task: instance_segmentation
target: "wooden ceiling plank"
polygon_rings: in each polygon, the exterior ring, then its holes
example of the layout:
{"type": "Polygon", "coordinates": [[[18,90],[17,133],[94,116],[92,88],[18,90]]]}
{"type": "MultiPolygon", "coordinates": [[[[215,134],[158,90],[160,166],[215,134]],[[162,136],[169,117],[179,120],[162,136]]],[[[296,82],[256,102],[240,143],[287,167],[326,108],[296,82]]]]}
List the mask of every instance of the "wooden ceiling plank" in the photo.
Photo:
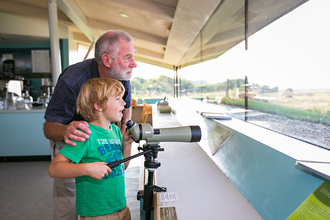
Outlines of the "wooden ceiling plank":
{"type": "Polygon", "coordinates": [[[138,39],[154,43],[162,46],[166,46],[167,39],[154,35],[153,35],[135,30],[128,28],[123,27],[113,24],[107,22],[97,21],[98,20],[89,19],[88,22],[89,27],[93,28],[100,29],[104,30],[104,32],[108,30],[120,30],[124,31],[128,33],[134,38],[138,38],[138,39]]]}
{"type": "MultiPolygon", "coordinates": [[[[38,17],[44,19],[48,20],[48,11],[46,8],[42,8],[38,7],[25,5],[13,2],[5,1],[0,1],[0,11],[2,12],[19,15],[24,16],[38,17]]],[[[61,12],[58,12],[58,19],[65,22],[71,22],[71,21],[66,15],[61,12]]]]}
{"type": "Polygon", "coordinates": [[[94,1],[104,3],[111,2],[117,4],[120,8],[124,7],[136,10],[141,12],[142,13],[147,14],[153,17],[159,18],[164,20],[172,22],[174,17],[175,11],[176,9],[171,7],[147,0],[96,0],[94,1]]]}

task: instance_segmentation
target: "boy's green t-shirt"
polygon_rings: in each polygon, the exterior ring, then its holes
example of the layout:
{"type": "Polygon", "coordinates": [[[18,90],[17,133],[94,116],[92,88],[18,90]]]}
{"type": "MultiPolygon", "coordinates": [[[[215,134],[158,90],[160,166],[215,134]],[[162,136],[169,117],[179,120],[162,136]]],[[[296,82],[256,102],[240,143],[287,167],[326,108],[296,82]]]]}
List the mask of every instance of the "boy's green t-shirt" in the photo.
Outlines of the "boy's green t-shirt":
{"type": "MultiPolygon", "coordinates": [[[[125,184],[124,175],[124,164],[122,163],[117,167],[112,169],[112,173],[100,180],[94,179],[88,176],[76,177],[76,209],[78,215],[85,216],[98,216],[113,213],[124,208],[126,205],[125,184]]],[[[61,154],[76,163],[104,162],[109,163],[114,161],[123,159],[122,152],[122,136],[119,129],[116,125],[111,124],[109,131],[95,125],[89,123],[89,128],[92,132],[89,139],[84,142],[77,142],[75,147],[67,145],[60,151],[61,154]]]]}

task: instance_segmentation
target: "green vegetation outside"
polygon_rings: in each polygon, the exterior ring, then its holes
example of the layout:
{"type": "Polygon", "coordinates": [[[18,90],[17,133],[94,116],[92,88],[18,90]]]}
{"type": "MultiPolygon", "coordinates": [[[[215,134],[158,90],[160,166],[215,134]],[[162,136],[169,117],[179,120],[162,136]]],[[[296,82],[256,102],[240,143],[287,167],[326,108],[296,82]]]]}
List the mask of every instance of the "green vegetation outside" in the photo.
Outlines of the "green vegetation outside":
{"type": "MultiPolygon", "coordinates": [[[[252,109],[258,111],[266,113],[274,114],[284,116],[292,119],[296,119],[304,121],[307,121],[315,123],[320,123],[328,125],[330,125],[330,115],[324,115],[319,112],[315,112],[303,110],[296,109],[278,105],[259,101],[248,100],[248,109],[252,109]]],[[[244,99],[230,99],[225,97],[221,99],[221,103],[234,106],[245,107],[245,104],[244,99]]]]}
{"type": "MultiPolygon", "coordinates": [[[[320,123],[330,125],[330,115],[328,112],[329,107],[328,105],[321,107],[321,103],[328,103],[327,98],[312,96],[300,96],[293,100],[293,90],[289,89],[283,94],[287,99],[281,99],[275,103],[263,102],[264,101],[249,100],[248,104],[248,108],[258,111],[272,114],[281,115],[289,118],[316,123],[320,123]],[[305,105],[305,101],[310,104],[305,105]]],[[[228,96],[238,96],[237,91],[242,92],[245,83],[245,79],[232,79],[225,82],[217,83],[209,85],[197,85],[190,81],[189,80],[181,79],[179,83],[182,97],[183,96],[200,99],[206,98],[209,100],[221,101],[222,104],[244,107],[244,99],[231,99],[224,97],[226,96],[225,92],[228,86],[228,96]]],[[[172,97],[173,93],[173,79],[166,76],[161,76],[156,79],[145,79],[136,77],[131,80],[133,93],[132,97],[140,99],[156,98],[161,99],[165,97],[172,97]]],[[[269,96],[278,93],[278,87],[270,88],[264,85],[259,90],[263,96],[269,96]]]]}

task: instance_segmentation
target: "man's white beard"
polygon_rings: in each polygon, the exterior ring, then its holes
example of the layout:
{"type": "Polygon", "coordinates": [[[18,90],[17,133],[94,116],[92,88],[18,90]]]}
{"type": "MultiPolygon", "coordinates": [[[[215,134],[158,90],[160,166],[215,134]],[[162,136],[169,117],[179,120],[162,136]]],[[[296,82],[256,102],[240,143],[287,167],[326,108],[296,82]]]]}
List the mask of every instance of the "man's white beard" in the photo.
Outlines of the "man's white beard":
{"type": "Polygon", "coordinates": [[[118,80],[122,80],[126,81],[131,79],[132,75],[132,74],[127,75],[126,73],[130,71],[132,71],[132,69],[125,70],[118,68],[113,68],[113,67],[108,69],[108,73],[111,78],[118,80]],[[118,69],[117,71],[113,69],[118,69]]]}

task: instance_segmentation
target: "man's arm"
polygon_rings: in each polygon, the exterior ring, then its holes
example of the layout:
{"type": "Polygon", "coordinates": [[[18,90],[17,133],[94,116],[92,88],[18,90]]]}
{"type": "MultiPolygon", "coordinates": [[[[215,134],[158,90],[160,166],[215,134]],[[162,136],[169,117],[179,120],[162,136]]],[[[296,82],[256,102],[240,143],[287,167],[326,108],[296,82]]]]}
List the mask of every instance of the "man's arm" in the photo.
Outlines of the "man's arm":
{"type": "Polygon", "coordinates": [[[89,138],[89,134],[91,134],[91,132],[86,121],[74,121],[67,125],[64,125],[58,122],[52,122],[46,121],[43,128],[45,137],[50,140],[59,141],[64,140],[65,143],[72,146],[76,146],[76,143],[75,143],[70,140],[73,140],[83,142],[87,139],[89,138]]]}
{"type": "Polygon", "coordinates": [[[130,108],[125,108],[123,111],[123,117],[122,117],[120,130],[122,134],[123,135],[126,129],[126,125],[125,123],[131,119],[131,111],[132,107],[128,107],[130,108]]]}

